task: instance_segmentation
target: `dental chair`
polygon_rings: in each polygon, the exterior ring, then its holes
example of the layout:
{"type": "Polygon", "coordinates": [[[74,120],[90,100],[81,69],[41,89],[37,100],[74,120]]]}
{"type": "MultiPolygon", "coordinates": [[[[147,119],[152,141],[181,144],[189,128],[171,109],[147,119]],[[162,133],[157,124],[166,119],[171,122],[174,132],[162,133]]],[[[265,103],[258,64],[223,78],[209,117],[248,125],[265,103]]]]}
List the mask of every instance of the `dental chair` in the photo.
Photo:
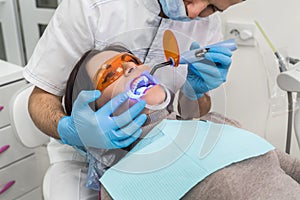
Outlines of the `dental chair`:
{"type": "Polygon", "coordinates": [[[36,127],[31,119],[31,118],[28,111],[28,102],[29,96],[31,93],[34,87],[34,86],[30,84],[16,92],[15,96],[12,99],[12,101],[10,105],[10,115],[12,127],[16,136],[17,139],[25,146],[29,148],[35,148],[43,145],[49,142],[50,138],[36,127]]]}
{"type": "MultiPolygon", "coordinates": [[[[50,137],[45,134],[38,129],[32,121],[28,111],[28,103],[29,97],[34,87],[33,85],[28,84],[16,92],[10,103],[10,108],[9,106],[10,114],[10,118],[12,129],[16,139],[19,143],[32,151],[35,158],[36,165],[38,165],[38,169],[34,172],[36,176],[43,178],[49,166],[49,157],[46,148],[46,144],[50,141],[50,137]]],[[[42,179],[37,188],[38,192],[38,196],[33,199],[42,199],[42,179]]]]}

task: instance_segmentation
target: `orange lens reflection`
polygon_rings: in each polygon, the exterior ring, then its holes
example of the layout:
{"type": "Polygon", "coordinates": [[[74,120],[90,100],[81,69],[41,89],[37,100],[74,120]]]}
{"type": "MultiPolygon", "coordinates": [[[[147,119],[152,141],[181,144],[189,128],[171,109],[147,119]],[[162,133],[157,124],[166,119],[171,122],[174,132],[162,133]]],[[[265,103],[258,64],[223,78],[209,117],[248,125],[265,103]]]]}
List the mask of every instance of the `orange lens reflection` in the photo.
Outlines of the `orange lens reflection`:
{"type": "Polygon", "coordinates": [[[133,62],[138,65],[141,65],[142,63],[139,59],[131,54],[127,53],[122,53],[113,57],[108,60],[101,66],[99,68],[96,74],[95,75],[94,80],[97,84],[96,89],[101,91],[101,92],[111,84],[114,82],[124,74],[124,69],[123,64],[127,62],[133,62]]]}
{"type": "Polygon", "coordinates": [[[175,68],[176,67],[179,65],[180,55],[178,46],[176,38],[172,31],[168,30],[167,29],[164,33],[163,38],[163,46],[166,59],[166,60],[170,60],[170,58],[173,60],[174,64],[175,68]]]}

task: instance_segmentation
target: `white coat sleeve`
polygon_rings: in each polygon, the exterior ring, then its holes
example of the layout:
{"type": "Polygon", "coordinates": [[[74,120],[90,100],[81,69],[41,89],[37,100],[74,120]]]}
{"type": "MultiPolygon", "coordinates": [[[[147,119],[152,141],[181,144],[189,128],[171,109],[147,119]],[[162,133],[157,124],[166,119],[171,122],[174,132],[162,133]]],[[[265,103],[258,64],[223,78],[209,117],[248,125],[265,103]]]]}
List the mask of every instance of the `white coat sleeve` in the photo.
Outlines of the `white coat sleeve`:
{"type": "Polygon", "coordinates": [[[76,63],[84,53],[94,47],[94,34],[97,28],[97,24],[99,17],[99,12],[92,4],[91,0],[63,0],[55,12],[42,37],[39,41],[24,71],[24,76],[28,81],[54,95],[62,96],[65,91],[66,82],[71,71],[76,63]]]}
{"type": "Polygon", "coordinates": [[[224,39],[222,31],[222,22],[219,14],[217,13],[216,13],[211,16],[209,16],[210,24],[209,22],[208,31],[209,35],[207,35],[207,39],[206,39],[207,44],[211,44],[219,42],[223,40],[224,39]]]}

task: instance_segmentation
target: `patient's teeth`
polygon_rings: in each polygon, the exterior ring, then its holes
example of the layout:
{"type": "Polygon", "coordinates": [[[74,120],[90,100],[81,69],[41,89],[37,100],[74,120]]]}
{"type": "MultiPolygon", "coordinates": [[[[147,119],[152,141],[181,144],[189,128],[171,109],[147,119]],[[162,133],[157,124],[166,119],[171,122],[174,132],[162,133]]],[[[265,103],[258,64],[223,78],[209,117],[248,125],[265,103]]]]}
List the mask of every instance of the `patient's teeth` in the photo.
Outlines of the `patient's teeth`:
{"type": "Polygon", "coordinates": [[[138,86],[140,82],[144,81],[146,86],[147,82],[148,84],[149,79],[145,76],[142,76],[138,78],[133,82],[132,86],[132,90],[134,91],[138,89],[138,86]]]}
{"type": "Polygon", "coordinates": [[[144,95],[145,91],[149,89],[155,85],[156,85],[153,81],[152,79],[145,75],[140,75],[142,76],[138,77],[131,82],[130,87],[131,94],[133,95],[133,98],[139,98],[144,95]]]}

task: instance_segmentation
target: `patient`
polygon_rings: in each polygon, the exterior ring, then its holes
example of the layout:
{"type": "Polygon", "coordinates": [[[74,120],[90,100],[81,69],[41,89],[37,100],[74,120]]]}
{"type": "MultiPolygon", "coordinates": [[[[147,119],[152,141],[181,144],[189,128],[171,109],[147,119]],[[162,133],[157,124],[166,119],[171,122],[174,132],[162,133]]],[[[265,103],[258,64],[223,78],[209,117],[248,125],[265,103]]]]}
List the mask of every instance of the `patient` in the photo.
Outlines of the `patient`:
{"type": "Polygon", "coordinates": [[[144,199],[150,198],[155,199],[250,199],[300,199],[300,162],[279,150],[275,150],[269,143],[249,132],[231,126],[202,121],[178,121],[174,113],[170,113],[166,108],[170,101],[168,89],[147,73],[149,67],[143,64],[134,56],[122,63],[124,73],[117,76],[115,80],[108,77],[114,75],[118,72],[109,72],[102,78],[102,70],[107,68],[107,62],[125,52],[131,54],[128,50],[120,46],[111,46],[102,51],[93,50],[85,54],[77,64],[69,78],[65,100],[66,111],[71,114],[72,106],[78,94],[83,90],[92,90],[96,88],[100,89],[102,93],[101,97],[90,107],[95,111],[121,92],[127,91],[133,97],[113,114],[117,115],[124,111],[136,101],[136,94],[148,104],[143,112],[147,114],[147,120],[143,128],[143,133],[140,139],[125,149],[108,150],[86,147],[90,160],[89,176],[87,185],[91,188],[99,190],[100,182],[105,186],[101,188],[101,199],[140,199],[142,194],[144,199]],[[108,80],[113,80],[108,84],[99,84],[99,80],[108,80]],[[171,152],[163,151],[170,148],[171,152]]]}

